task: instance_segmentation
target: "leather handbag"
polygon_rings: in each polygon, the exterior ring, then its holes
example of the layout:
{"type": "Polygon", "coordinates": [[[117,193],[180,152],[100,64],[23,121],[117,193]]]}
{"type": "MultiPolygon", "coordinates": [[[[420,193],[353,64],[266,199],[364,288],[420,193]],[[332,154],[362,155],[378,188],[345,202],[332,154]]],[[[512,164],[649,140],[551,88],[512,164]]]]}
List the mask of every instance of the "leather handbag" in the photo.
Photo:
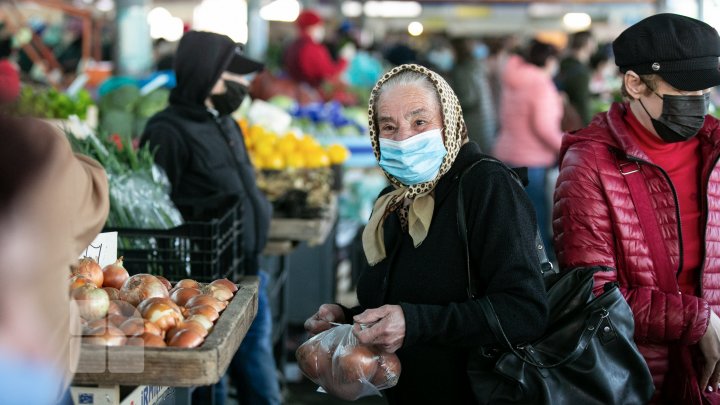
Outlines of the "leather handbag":
{"type": "MultiPolygon", "coordinates": [[[[515,344],[509,341],[490,300],[484,296],[478,296],[471,270],[462,189],[462,174],[458,190],[458,221],[460,236],[465,245],[468,266],[469,298],[479,300],[491,330],[499,344],[494,347],[480,347],[472,352],[468,362],[467,373],[476,398],[480,404],[568,404],[577,405],[600,404],[646,404],[655,392],[651,376],[645,361],[633,341],[634,321],[632,311],[615,283],[606,284],[603,293],[597,297],[593,294],[594,274],[599,271],[615,271],[601,266],[577,268],[560,274],[552,268],[538,239],[536,245],[547,292],[549,312],[548,328],[541,337],[531,342],[515,344]]],[[[484,158],[479,161],[491,161],[505,166],[495,159],[484,158]]],[[[519,180],[512,170],[508,169],[515,179],[519,180]]]]}

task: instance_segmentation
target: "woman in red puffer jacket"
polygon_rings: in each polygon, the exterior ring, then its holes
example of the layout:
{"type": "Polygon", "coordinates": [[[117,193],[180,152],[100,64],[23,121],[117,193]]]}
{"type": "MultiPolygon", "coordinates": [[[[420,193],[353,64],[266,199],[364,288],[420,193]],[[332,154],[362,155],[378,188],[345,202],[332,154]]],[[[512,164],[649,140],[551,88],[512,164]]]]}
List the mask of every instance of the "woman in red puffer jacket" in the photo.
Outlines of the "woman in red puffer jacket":
{"type": "Polygon", "coordinates": [[[563,269],[600,265],[614,268],[616,272],[600,272],[596,278],[598,292],[606,282],[618,282],[633,312],[635,323],[635,340],[653,375],[656,391],[652,402],[694,404],[707,403],[720,404],[720,320],[716,314],[720,312],[720,124],[717,119],[706,115],[709,89],[720,84],[720,73],[717,69],[720,39],[713,28],[697,20],[671,14],[660,14],[648,18],[627,29],[613,44],[617,63],[624,75],[623,93],[628,102],[613,104],[609,112],[597,115],[588,128],[565,135],[561,151],[561,168],[556,188],[553,221],[558,261],[563,269]]]}

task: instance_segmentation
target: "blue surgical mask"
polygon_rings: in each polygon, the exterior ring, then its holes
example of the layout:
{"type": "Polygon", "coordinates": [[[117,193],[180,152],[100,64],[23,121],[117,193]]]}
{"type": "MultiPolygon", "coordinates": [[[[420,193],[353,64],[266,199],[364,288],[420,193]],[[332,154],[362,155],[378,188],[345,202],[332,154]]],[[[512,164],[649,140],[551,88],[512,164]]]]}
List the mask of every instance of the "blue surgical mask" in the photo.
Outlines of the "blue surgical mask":
{"type": "Polygon", "coordinates": [[[59,390],[62,380],[61,375],[51,366],[43,362],[27,360],[8,353],[1,353],[0,358],[0,404],[55,404],[58,399],[59,390]]]}
{"type": "Polygon", "coordinates": [[[434,129],[416,135],[401,141],[380,138],[380,159],[379,164],[385,171],[405,185],[415,185],[433,180],[437,175],[447,151],[444,145],[440,129],[434,129]]]}

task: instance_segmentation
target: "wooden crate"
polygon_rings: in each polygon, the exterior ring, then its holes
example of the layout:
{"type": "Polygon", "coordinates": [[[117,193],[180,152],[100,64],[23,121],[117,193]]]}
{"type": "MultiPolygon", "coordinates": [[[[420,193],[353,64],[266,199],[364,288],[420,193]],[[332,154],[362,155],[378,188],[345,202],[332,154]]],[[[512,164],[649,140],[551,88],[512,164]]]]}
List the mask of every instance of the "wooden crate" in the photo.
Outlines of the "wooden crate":
{"type": "Polygon", "coordinates": [[[82,344],[78,371],[74,377],[73,385],[86,384],[153,385],[160,386],[183,387],[209,385],[218,382],[225,372],[232,358],[246,334],[257,312],[258,288],[259,278],[247,276],[239,284],[239,289],[216,323],[214,329],[207,337],[202,346],[194,349],[166,348],[147,348],[126,346],[120,347],[105,347],[86,344],[82,344]]]}
{"type": "Polygon", "coordinates": [[[312,219],[278,218],[272,218],[270,225],[269,236],[269,240],[306,241],[310,246],[322,244],[330,233],[336,221],[338,213],[338,208],[337,195],[332,195],[329,206],[323,213],[322,218],[312,219]]]}

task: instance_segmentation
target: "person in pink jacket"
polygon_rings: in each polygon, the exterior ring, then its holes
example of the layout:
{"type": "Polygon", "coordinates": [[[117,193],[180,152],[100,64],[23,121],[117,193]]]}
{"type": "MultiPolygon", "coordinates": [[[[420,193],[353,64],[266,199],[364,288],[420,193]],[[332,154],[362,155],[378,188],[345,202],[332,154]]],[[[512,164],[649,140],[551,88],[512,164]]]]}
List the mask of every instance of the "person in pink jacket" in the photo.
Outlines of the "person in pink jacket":
{"type": "Polygon", "coordinates": [[[503,85],[502,97],[500,101],[500,131],[494,152],[494,156],[513,167],[523,166],[528,168],[529,183],[527,190],[536,212],[538,223],[550,259],[554,260],[550,222],[550,200],[546,194],[546,185],[547,171],[556,165],[562,139],[562,132],[560,128],[563,112],[562,98],[554,84],[552,78],[558,68],[558,51],[551,45],[533,39],[525,56],[513,55],[508,59],[502,79],[503,85]]]}

